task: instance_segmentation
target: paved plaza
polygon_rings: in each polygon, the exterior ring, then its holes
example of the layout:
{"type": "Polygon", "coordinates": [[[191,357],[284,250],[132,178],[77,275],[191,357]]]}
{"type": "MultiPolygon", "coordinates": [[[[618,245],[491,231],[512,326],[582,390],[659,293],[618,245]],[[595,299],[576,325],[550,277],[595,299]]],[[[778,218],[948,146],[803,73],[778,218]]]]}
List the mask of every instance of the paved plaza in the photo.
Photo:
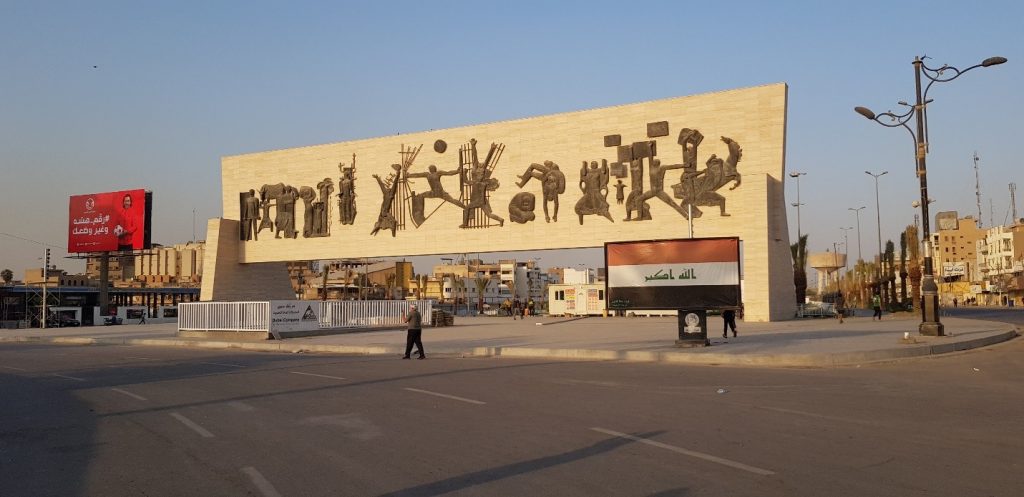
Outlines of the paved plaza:
{"type": "MultiPolygon", "coordinates": [[[[918,314],[894,314],[875,322],[862,310],[860,316],[846,319],[843,324],[834,319],[805,319],[763,323],[738,322],[739,337],[723,339],[720,334],[722,323],[719,317],[709,317],[711,347],[676,348],[677,321],[675,317],[612,317],[566,318],[537,316],[514,320],[507,317],[457,317],[454,326],[424,329],[424,342],[429,356],[480,356],[585,360],[619,360],[645,362],[782,367],[836,367],[949,353],[995,344],[1017,337],[1017,327],[1007,323],[950,317],[944,319],[947,337],[918,336],[918,314]]],[[[268,340],[248,340],[225,338],[185,338],[177,336],[177,324],[165,324],[49,329],[0,330],[0,341],[39,341],[70,344],[104,344],[225,348],[302,353],[397,355],[404,353],[405,333],[402,329],[347,331],[322,336],[268,340]]]]}

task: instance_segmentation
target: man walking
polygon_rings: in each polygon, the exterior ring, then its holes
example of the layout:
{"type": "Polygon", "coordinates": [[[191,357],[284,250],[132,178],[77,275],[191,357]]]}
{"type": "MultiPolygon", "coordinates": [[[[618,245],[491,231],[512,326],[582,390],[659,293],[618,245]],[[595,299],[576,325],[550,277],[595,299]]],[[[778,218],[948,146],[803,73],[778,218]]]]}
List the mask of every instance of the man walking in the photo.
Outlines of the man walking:
{"type": "Polygon", "coordinates": [[[418,359],[425,359],[425,353],[421,338],[422,334],[421,323],[421,317],[416,304],[412,304],[403,321],[408,324],[406,350],[403,359],[410,359],[410,354],[415,343],[419,354],[418,359]]]}
{"type": "Polygon", "coordinates": [[[882,317],[881,299],[879,293],[875,292],[872,296],[871,301],[874,312],[872,320],[876,318],[881,321],[882,317]]]}
{"type": "Polygon", "coordinates": [[[727,309],[722,312],[722,317],[724,322],[723,327],[723,338],[728,338],[728,332],[730,327],[735,338],[737,335],[735,317],[735,311],[731,309],[727,309]]]}

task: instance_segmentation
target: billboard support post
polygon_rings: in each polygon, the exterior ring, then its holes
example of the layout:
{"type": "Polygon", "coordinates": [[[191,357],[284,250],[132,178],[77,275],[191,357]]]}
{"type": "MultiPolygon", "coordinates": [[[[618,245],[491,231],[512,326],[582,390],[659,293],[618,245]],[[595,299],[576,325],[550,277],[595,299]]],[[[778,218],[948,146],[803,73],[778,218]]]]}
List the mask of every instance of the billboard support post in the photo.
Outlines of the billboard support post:
{"type": "Polygon", "coordinates": [[[48,274],[50,259],[50,249],[46,248],[44,251],[44,261],[42,274],[43,278],[41,317],[41,328],[45,329],[47,326],[47,296],[48,274]]]}
{"type": "Polygon", "coordinates": [[[100,261],[99,292],[99,303],[101,318],[105,318],[108,316],[109,298],[108,292],[109,276],[109,252],[102,252],[99,257],[100,261]]]}

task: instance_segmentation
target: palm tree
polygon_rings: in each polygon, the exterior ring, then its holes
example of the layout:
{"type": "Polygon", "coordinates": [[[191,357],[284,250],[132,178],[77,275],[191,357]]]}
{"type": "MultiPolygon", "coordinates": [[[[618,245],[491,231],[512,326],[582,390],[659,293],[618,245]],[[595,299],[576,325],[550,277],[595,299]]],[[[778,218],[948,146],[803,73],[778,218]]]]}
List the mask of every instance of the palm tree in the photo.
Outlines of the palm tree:
{"type": "Polygon", "coordinates": [[[895,309],[897,305],[896,299],[895,270],[895,246],[892,240],[887,240],[885,247],[885,268],[886,274],[883,285],[885,286],[888,305],[891,309],[895,309]]]}
{"type": "Polygon", "coordinates": [[[466,286],[464,279],[460,277],[456,277],[453,273],[452,278],[452,285],[453,307],[453,313],[457,313],[456,311],[458,307],[458,295],[464,291],[466,286]]]}
{"type": "Polygon", "coordinates": [[[899,273],[901,282],[900,287],[900,303],[904,304],[907,298],[907,278],[908,274],[906,265],[907,259],[907,249],[906,232],[900,233],[900,271],[899,273]]]}
{"type": "Polygon", "coordinates": [[[13,273],[10,269],[4,268],[0,273],[0,277],[3,281],[5,285],[9,285],[13,279],[13,273]]]}
{"type": "Polygon", "coordinates": [[[478,316],[482,311],[484,303],[484,294],[490,282],[490,278],[487,276],[482,274],[478,274],[474,280],[478,294],[478,316]]]}
{"type": "Polygon", "coordinates": [[[321,287],[323,292],[322,296],[322,300],[326,301],[328,297],[328,291],[327,287],[329,272],[329,264],[323,264],[321,270],[322,268],[322,274],[321,287]]]}
{"type": "Polygon", "coordinates": [[[807,284],[806,265],[807,260],[806,253],[806,248],[808,235],[804,234],[798,240],[798,242],[791,245],[791,249],[794,267],[794,282],[796,290],[796,297],[798,305],[803,304],[806,299],[807,284]]]}
{"type": "Polygon", "coordinates": [[[917,308],[920,304],[920,285],[922,277],[922,271],[920,266],[918,234],[918,228],[913,225],[908,225],[905,231],[908,248],[910,266],[908,270],[908,275],[910,280],[913,305],[917,308]]]}
{"type": "Polygon", "coordinates": [[[416,284],[415,292],[417,300],[422,300],[422,286],[420,282],[420,274],[414,274],[413,279],[415,280],[416,284]]]}
{"type": "Polygon", "coordinates": [[[397,285],[397,273],[388,273],[385,278],[386,282],[387,295],[386,298],[388,300],[393,300],[394,296],[395,289],[397,285]]]}
{"type": "Polygon", "coordinates": [[[418,280],[418,287],[422,289],[423,295],[425,299],[426,287],[427,283],[429,279],[428,275],[424,274],[420,274],[418,280]]]}

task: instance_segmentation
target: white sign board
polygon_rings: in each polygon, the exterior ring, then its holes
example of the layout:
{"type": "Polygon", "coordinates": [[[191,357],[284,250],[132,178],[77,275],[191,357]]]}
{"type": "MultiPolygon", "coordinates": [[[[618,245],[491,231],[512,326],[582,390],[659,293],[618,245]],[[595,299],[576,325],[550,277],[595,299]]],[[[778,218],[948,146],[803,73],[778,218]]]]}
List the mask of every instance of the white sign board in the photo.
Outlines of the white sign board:
{"type": "Polygon", "coordinates": [[[947,277],[960,276],[964,276],[966,273],[965,267],[965,263],[961,262],[943,262],[943,276],[947,277]]]}
{"type": "Polygon", "coordinates": [[[314,331],[319,329],[319,301],[299,300],[272,300],[270,304],[270,332],[314,331]]]}

